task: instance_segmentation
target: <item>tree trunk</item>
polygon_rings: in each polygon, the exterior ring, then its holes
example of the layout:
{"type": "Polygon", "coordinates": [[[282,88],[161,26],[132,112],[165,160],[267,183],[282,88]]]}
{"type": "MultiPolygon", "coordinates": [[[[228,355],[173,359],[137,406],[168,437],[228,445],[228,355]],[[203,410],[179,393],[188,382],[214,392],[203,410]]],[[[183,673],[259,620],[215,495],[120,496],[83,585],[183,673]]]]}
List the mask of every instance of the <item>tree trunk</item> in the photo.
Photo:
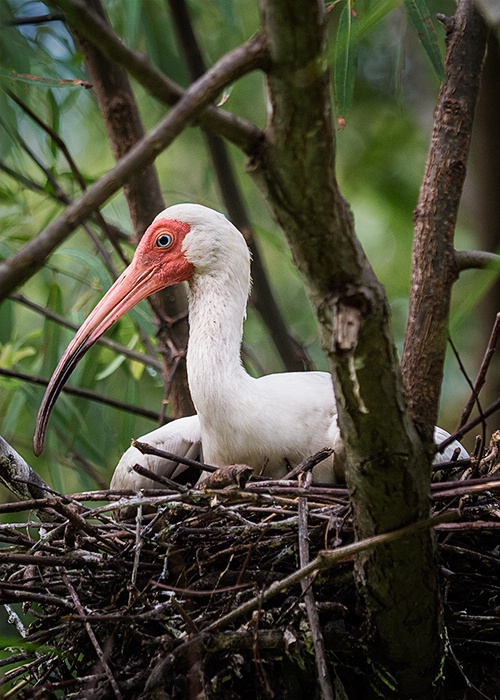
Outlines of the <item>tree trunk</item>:
{"type": "MultiPolygon", "coordinates": [[[[322,3],[275,0],[262,3],[263,24],[272,59],[268,80],[272,111],[262,152],[250,167],[288,238],[296,264],[303,273],[322,331],[323,345],[329,359],[338,406],[339,421],[346,448],[348,482],[358,539],[390,531],[429,515],[430,463],[406,410],[396,353],[390,330],[388,303],[355,235],[352,216],[339,191],[335,177],[335,143],[330,106],[329,79],[324,56],[325,11],[322,3]]],[[[384,697],[431,698],[438,690],[444,652],[443,626],[432,532],[422,533],[357,557],[356,579],[359,596],[365,612],[365,639],[368,651],[368,683],[373,693],[381,693],[384,697]]]]}

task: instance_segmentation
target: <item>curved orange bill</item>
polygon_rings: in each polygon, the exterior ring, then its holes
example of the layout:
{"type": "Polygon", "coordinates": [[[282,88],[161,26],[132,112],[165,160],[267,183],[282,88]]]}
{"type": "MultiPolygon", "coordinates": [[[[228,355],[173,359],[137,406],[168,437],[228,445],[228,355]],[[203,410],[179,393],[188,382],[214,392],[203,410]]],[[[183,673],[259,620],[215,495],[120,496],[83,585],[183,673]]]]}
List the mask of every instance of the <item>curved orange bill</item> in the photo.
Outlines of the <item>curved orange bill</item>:
{"type": "Polygon", "coordinates": [[[33,444],[35,454],[40,455],[43,449],[48,420],[57,398],[71,373],[88,349],[126,312],[136,304],[143,299],[164,287],[165,283],[157,273],[157,266],[152,266],[145,270],[134,258],[132,262],[115,282],[84,322],[67,348],[57,366],[48,385],[38,413],[33,444]]]}

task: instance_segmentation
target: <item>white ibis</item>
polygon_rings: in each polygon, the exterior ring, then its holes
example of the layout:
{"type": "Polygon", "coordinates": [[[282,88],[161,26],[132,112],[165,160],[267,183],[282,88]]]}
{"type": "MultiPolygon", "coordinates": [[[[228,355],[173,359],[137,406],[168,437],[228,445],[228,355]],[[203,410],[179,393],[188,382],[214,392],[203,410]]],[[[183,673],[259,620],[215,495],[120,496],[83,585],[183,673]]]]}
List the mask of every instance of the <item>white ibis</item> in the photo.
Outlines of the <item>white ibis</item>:
{"type": "MultiPolygon", "coordinates": [[[[34,442],[35,453],[40,455],[51,409],[68,376],[90,346],[124,313],[145,297],[168,286],[184,281],[189,284],[189,313],[190,333],[187,355],[187,368],[189,385],[197,416],[176,421],[148,435],[170,452],[180,451],[186,453],[202,440],[204,461],[219,466],[240,463],[248,464],[257,472],[280,478],[293,466],[322,448],[332,446],[334,455],[316,466],[313,473],[316,480],[332,483],[343,470],[341,441],[331,377],[325,372],[284,373],[255,378],[250,376],[241,365],[240,352],[247,300],[250,288],[250,255],[243,236],[223,215],[203,206],[191,204],[179,204],[168,208],[157,216],[142,238],[131,263],[84,322],[62,357],[49,383],[39,412],[34,442]]],[[[120,461],[113,479],[113,487],[149,485],[131,470],[130,460],[137,461],[138,452],[131,447],[120,461]]],[[[161,465],[150,458],[146,465],[169,475],[177,468],[176,464],[161,465]]]]}

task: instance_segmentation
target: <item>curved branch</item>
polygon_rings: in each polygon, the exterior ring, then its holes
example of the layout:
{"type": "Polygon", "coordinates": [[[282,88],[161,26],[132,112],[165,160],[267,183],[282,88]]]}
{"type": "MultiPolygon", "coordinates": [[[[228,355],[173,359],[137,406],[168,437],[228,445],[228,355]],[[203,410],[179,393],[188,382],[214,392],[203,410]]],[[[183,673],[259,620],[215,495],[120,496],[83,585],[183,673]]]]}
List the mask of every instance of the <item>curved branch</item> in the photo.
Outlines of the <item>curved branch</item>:
{"type": "Polygon", "coordinates": [[[464,250],[464,251],[455,251],[455,264],[458,271],[463,271],[469,269],[495,269],[500,271],[500,255],[498,254],[484,251],[472,251],[464,250]]]}
{"type": "Polygon", "coordinates": [[[260,65],[266,52],[262,38],[257,36],[224,56],[205,74],[188,88],[181,99],[164,119],[120,160],[115,167],[106,173],[100,180],[89,187],[82,197],[71,205],[33,240],[17,253],[0,263],[0,301],[42,267],[47,258],[77,226],[86,221],[95,209],[101,205],[123,186],[132,175],[150,164],[215,98],[224,87],[260,65]]]}
{"type": "MultiPolygon", "coordinates": [[[[152,96],[169,105],[173,105],[184,96],[184,90],[161,71],[149,62],[145,55],[126,46],[110,27],[95,13],[89,10],[87,2],[83,0],[52,0],[51,4],[63,10],[72,26],[103,52],[109,58],[119,64],[145,88],[152,96]]],[[[236,116],[209,106],[203,115],[196,114],[197,119],[202,126],[218,133],[241,148],[247,154],[252,154],[262,138],[262,131],[252,124],[236,116]]],[[[267,52],[263,49],[254,68],[264,67],[267,60],[267,52]]]]}

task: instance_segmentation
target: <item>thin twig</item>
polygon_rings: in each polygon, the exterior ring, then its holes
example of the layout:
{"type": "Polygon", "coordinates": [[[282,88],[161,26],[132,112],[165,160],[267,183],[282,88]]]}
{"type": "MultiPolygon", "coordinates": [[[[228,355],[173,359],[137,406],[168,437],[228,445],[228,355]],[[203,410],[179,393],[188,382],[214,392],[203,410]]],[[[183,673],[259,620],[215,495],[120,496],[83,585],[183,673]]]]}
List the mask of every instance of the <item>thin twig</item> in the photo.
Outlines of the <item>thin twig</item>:
{"type": "MultiPolygon", "coordinates": [[[[101,336],[97,341],[97,343],[109,348],[120,354],[124,355],[129,358],[146,365],[158,371],[162,371],[163,366],[160,360],[150,355],[134,351],[127,347],[105,336],[101,336]]],[[[80,328],[78,325],[71,322],[65,317],[28,299],[23,294],[15,293],[8,298],[20,303],[38,313],[64,327],[76,331],[80,328]]]]}
{"type": "MultiPolygon", "coordinates": [[[[93,646],[96,652],[99,662],[102,666],[107,676],[115,696],[118,700],[122,700],[122,696],[117,683],[106,659],[101,646],[89,622],[85,619],[83,623],[93,646]]],[[[61,578],[68,590],[79,615],[83,617],[86,617],[86,613],[72,584],[64,570],[60,569],[61,578]]]]}
{"type": "Polygon", "coordinates": [[[475,383],[472,388],[472,393],[464,407],[456,430],[459,430],[466,424],[475,403],[478,403],[478,407],[481,416],[483,415],[477,399],[481,390],[485,383],[488,369],[495,353],[500,333],[500,311],[496,316],[492,331],[491,332],[486,351],[480,366],[475,383]]]}
{"type": "Polygon", "coordinates": [[[183,457],[155,447],[147,443],[136,440],[132,440],[132,446],[139,450],[143,454],[150,454],[156,456],[194,468],[200,471],[215,472],[218,468],[214,466],[208,465],[201,462],[183,457]]]}
{"type": "MultiPolygon", "coordinates": [[[[324,700],[334,700],[335,696],[331,682],[326,659],[325,646],[312,586],[313,578],[308,576],[301,580],[301,586],[304,597],[315,653],[315,659],[317,668],[319,684],[324,700]]],[[[302,496],[298,500],[298,527],[299,559],[301,568],[306,567],[310,562],[308,536],[308,508],[307,499],[302,496]]],[[[312,479],[310,471],[306,477],[306,483],[312,479]]]]}
{"type": "Polygon", "coordinates": [[[500,398],[494,402],[487,408],[483,410],[482,415],[470,420],[458,430],[457,430],[439,444],[438,449],[439,453],[443,451],[456,440],[460,440],[464,435],[497,411],[500,410],[500,398]]]}
{"type": "Polygon", "coordinates": [[[135,472],[152,480],[170,489],[181,492],[186,492],[189,490],[186,486],[153,471],[139,464],[135,464],[131,467],[135,472]]]}
{"type": "MultiPolygon", "coordinates": [[[[103,395],[97,392],[92,390],[65,385],[61,390],[65,393],[108,405],[114,408],[138,415],[158,422],[158,413],[142,407],[132,405],[103,395]]],[[[49,380],[43,378],[36,375],[33,375],[4,368],[0,368],[0,375],[24,381],[40,386],[47,386],[49,380]]]]}
{"type": "Polygon", "coordinates": [[[326,447],[310,457],[307,458],[287,473],[283,478],[285,480],[290,480],[295,478],[302,472],[309,472],[318,464],[333,454],[333,449],[326,447]]]}
{"type": "MultiPolygon", "coordinates": [[[[449,335],[448,340],[456,359],[462,374],[471,390],[472,403],[469,412],[470,413],[475,402],[477,406],[482,425],[482,445],[484,446],[486,439],[486,421],[484,417],[482,408],[479,397],[463,363],[457,348],[456,347],[450,336],[449,335]]],[[[479,449],[478,459],[481,455],[481,449],[479,449]]],[[[462,425],[466,423],[466,420],[460,422],[462,425]]],[[[459,424],[458,429],[461,427],[459,424]]]]}

